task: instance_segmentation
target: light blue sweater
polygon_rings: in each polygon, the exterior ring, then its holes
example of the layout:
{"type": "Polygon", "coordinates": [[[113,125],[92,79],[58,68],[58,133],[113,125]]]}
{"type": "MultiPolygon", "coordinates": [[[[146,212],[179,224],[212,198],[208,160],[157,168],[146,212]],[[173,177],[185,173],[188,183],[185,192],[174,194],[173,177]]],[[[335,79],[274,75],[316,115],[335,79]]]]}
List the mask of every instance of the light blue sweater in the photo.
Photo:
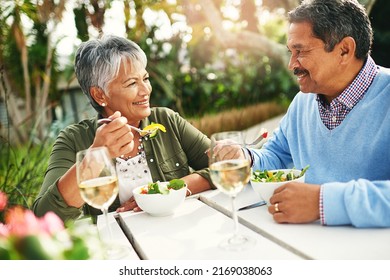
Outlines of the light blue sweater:
{"type": "Polygon", "coordinates": [[[309,164],[310,167],[306,174],[306,183],[322,184],[324,214],[327,225],[338,225],[351,224],[357,227],[390,227],[390,69],[380,68],[379,72],[361,101],[356,105],[339,126],[332,130],[327,129],[321,120],[315,94],[298,93],[291,104],[286,114],[281,121],[279,128],[261,149],[251,150],[254,154],[255,162],[253,169],[271,169],[296,167],[300,169],[309,164]]]}

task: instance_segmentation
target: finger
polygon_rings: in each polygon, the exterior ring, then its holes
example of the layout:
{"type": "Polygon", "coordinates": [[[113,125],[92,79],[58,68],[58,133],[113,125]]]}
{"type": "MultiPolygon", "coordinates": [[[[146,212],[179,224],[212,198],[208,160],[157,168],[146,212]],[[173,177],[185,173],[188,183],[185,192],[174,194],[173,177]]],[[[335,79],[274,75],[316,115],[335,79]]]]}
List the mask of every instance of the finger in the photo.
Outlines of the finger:
{"type": "Polygon", "coordinates": [[[278,202],[274,204],[270,206],[269,205],[269,210],[273,216],[273,219],[278,223],[284,223],[288,222],[288,216],[287,214],[283,212],[284,206],[284,205],[279,202],[278,202]]]}
{"type": "Polygon", "coordinates": [[[240,156],[241,148],[238,146],[222,146],[215,152],[219,154],[218,155],[217,157],[221,159],[232,159],[239,158],[240,156]]]}
{"type": "Polygon", "coordinates": [[[135,146],[134,143],[134,141],[131,142],[126,144],[119,148],[119,154],[118,152],[117,156],[120,156],[131,153],[131,151],[133,151],[135,146]]]}
{"type": "Polygon", "coordinates": [[[278,223],[286,223],[288,222],[287,215],[286,215],[282,212],[277,212],[279,213],[274,213],[273,216],[274,221],[276,221],[278,223]]]}
{"type": "MultiPolygon", "coordinates": [[[[120,129],[125,126],[125,127],[129,127],[127,125],[127,118],[123,117],[118,117],[109,123],[105,124],[105,126],[101,126],[108,132],[113,132],[120,129]]],[[[130,131],[130,128],[129,129],[130,131]]]]}
{"type": "Polygon", "coordinates": [[[284,201],[286,199],[285,192],[284,193],[285,188],[279,189],[281,188],[276,188],[278,189],[275,189],[273,194],[270,198],[270,203],[273,204],[278,203],[276,202],[284,201]]]}
{"type": "Polygon", "coordinates": [[[113,120],[121,116],[121,112],[119,111],[115,111],[112,115],[107,118],[111,118],[109,119],[113,120]]]}
{"type": "Polygon", "coordinates": [[[286,185],[289,183],[285,183],[287,184],[284,184],[278,187],[274,190],[274,194],[279,193],[286,189],[286,185]]]}
{"type": "Polygon", "coordinates": [[[241,158],[242,154],[242,151],[240,147],[232,147],[231,149],[227,150],[227,153],[222,157],[225,159],[236,159],[241,158]]]}
{"type": "Polygon", "coordinates": [[[115,142],[117,138],[121,136],[127,132],[131,132],[130,128],[126,125],[127,121],[126,118],[121,117],[107,124],[103,124],[98,128],[96,133],[96,137],[101,138],[100,142],[101,141],[105,141],[103,142],[106,143],[115,142]]]}
{"type": "Polygon", "coordinates": [[[272,205],[268,206],[268,212],[273,215],[276,214],[275,208],[275,204],[270,204],[272,205]]]}
{"type": "Polygon", "coordinates": [[[117,208],[116,212],[123,212],[132,210],[137,207],[138,207],[136,202],[132,199],[129,200],[124,203],[123,203],[121,207],[117,208]]]}
{"type": "Polygon", "coordinates": [[[273,215],[274,213],[274,206],[273,205],[269,205],[271,206],[267,206],[269,207],[267,208],[269,213],[273,215]]]}
{"type": "Polygon", "coordinates": [[[134,136],[132,132],[126,132],[126,133],[120,136],[119,137],[116,141],[114,147],[118,148],[120,155],[129,153],[133,150],[135,146],[134,141],[134,136]]]}
{"type": "Polygon", "coordinates": [[[105,140],[106,138],[105,144],[109,149],[111,155],[116,156],[129,153],[134,149],[134,135],[128,129],[123,127],[123,128],[118,130],[111,133],[105,134],[105,140]]]}
{"type": "Polygon", "coordinates": [[[268,212],[273,215],[277,214],[278,213],[282,213],[281,209],[280,208],[280,204],[281,203],[276,203],[274,204],[270,204],[272,205],[268,206],[268,212]],[[277,208],[276,205],[276,204],[277,204],[277,208]]]}

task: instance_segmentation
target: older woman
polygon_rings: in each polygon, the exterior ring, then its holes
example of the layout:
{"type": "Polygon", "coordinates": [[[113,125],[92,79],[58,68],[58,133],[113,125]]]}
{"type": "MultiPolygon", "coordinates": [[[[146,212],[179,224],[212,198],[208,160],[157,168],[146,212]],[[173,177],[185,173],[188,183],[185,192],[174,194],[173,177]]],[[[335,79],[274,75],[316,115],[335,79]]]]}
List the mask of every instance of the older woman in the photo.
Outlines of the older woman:
{"type": "Polygon", "coordinates": [[[111,211],[139,210],[132,196],[132,188],[154,181],[166,181],[176,178],[182,178],[187,184],[190,191],[196,193],[209,189],[211,185],[208,170],[208,157],[204,152],[209,148],[209,139],[175,112],[167,108],[150,108],[150,97],[152,89],[146,68],[147,62],[146,56],[139,46],[130,40],[114,36],[107,36],[86,42],[81,45],[76,54],[75,65],[76,76],[82,89],[98,113],[97,118],[84,120],[77,124],[73,124],[61,131],[54,144],[42,188],[33,206],[34,213],[41,215],[52,210],[64,220],[79,218],[83,211],[85,215],[95,215],[101,213],[83,202],[76,181],[75,157],[78,151],[94,147],[106,146],[116,162],[119,180],[119,196],[110,208],[111,211]],[[142,128],[152,123],[162,124],[166,129],[165,133],[159,132],[155,138],[143,137],[128,125],[142,128]],[[98,118],[111,118],[111,123],[98,125],[98,118]]]}

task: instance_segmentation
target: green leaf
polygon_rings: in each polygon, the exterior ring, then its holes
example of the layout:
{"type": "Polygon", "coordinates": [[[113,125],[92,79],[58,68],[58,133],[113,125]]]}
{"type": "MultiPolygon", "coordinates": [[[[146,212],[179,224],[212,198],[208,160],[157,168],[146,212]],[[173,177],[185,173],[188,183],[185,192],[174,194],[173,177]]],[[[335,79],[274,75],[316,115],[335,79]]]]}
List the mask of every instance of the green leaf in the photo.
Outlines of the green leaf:
{"type": "Polygon", "coordinates": [[[51,259],[51,258],[46,251],[42,245],[39,239],[39,237],[30,235],[32,236],[27,236],[17,241],[17,248],[19,252],[20,252],[24,259],[29,260],[47,260],[51,259]]]}
{"type": "Polygon", "coordinates": [[[185,185],[185,181],[181,179],[173,179],[169,182],[168,187],[168,188],[175,189],[173,190],[178,190],[184,187],[185,185]]]}
{"type": "Polygon", "coordinates": [[[158,182],[154,183],[149,183],[148,186],[148,194],[158,194],[158,193],[162,194],[162,193],[159,188],[158,182]]]}
{"type": "Polygon", "coordinates": [[[308,165],[302,169],[300,174],[299,177],[302,177],[310,166],[311,165],[308,165]]]}
{"type": "Polygon", "coordinates": [[[78,237],[73,237],[73,244],[72,248],[64,252],[64,255],[67,260],[86,260],[90,258],[88,246],[86,245],[85,241],[78,237]]]}

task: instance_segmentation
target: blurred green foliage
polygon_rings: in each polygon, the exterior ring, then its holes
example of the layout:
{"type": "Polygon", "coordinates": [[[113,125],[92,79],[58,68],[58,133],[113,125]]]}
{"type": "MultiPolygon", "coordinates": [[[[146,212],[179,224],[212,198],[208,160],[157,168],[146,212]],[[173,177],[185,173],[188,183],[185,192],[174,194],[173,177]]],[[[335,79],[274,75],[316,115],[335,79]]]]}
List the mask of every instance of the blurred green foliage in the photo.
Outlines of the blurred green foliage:
{"type": "MultiPolygon", "coordinates": [[[[189,117],[200,117],[207,113],[215,113],[234,108],[240,108],[262,102],[275,101],[284,104],[289,103],[298,91],[297,85],[290,74],[286,69],[285,65],[281,65],[260,53],[255,53],[244,50],[228,49],[221,48],[217,43],[213,41],[213,37],[209,38],[203,37],[194,44],[187,45],[185,51],[181,47],[183,43],[179,34],[168,41],[159,41],[152,39],[155,28],[138,42],[147,55],[148,59],[148,70],[150,74],[153,91],[151,98],[153,105],[166,106],[176,110],[184,116],[189,117]],[[166,52],[167,46],[169,46],[169,52],[166,52]]],[[[268,31],[281,29],[282,22],[277,22],[278,26],[274,26],[268,31]]],[[[284,35],[280,35],[279,40],[285,40],[284,35]]]]}
{"type": "Polygon", "coordinates": [[[52,143],[49,138],[37,145],[32,141],[21,146],[14,146],[5,139],[0,138],[0,190],[6,193],[8,197],[9,206],[20,205],[26,208],[30,208],[43,182],[44,176],[47,166],[52,143]]]}

